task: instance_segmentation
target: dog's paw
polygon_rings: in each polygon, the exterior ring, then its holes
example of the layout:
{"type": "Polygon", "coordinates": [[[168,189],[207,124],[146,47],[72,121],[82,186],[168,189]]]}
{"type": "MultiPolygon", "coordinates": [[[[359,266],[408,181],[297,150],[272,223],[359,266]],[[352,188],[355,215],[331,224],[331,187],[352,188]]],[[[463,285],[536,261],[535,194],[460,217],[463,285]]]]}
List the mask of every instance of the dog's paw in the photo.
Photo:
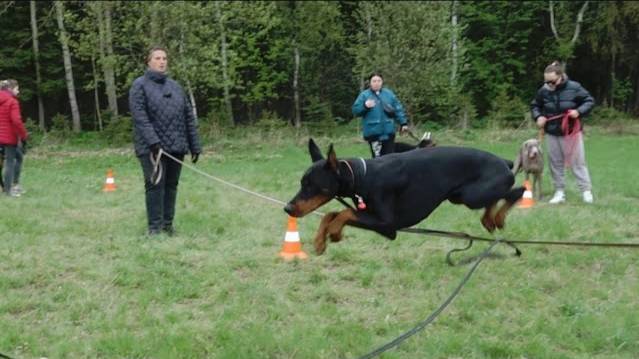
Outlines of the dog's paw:
{"type": "Polygon", "coordinates": [[[336,233],[329,233],[329,237],[331,241],[332,242],[337,243],[335,242],[340,242],[343,238],[341,231],[336,233]]]}
{"type": "Polygon", "coordinates": [[[492,233],[495,231],[496,225],[494,221],[488,216],[483,216],[481,219],[481,223],[488,232],[492,233]]]}
{"type": "Polygon", "coordinates": [[[504,228],[505,226],[506,212],[504,211],[499,211],[495,217],[494,225],[500,230],[504,228]]]}
{"type": "Polygon", "coordinates": [[[326,248],[326,238],[324,237],[316,237],[314,243],[315,251],[317,255],[321,255],[325,252],[326,248]]]}

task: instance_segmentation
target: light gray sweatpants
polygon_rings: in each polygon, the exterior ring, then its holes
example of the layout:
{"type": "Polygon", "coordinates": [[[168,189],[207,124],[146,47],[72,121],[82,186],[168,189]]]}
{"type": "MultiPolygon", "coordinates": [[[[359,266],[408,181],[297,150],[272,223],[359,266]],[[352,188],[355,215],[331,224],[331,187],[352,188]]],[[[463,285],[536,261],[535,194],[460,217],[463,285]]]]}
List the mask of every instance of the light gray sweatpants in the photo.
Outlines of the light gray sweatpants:
{"type": "Polygon", "coordinates": [[[579,132],[573,146],[575,147],[569,149],[570,141],[566,141],[566,137],[560,136],[546,135],[546,137],[549,159],[550,171],[555,190],[565,190],[565,179],[564,172],[566,156],[572,152],[572,157],[571,166],[572,172],[576,179],[579,190],[583,192],[592,189],[591,181],[588,169],[586,165],[585,154],[582,132],[579,132]]]}

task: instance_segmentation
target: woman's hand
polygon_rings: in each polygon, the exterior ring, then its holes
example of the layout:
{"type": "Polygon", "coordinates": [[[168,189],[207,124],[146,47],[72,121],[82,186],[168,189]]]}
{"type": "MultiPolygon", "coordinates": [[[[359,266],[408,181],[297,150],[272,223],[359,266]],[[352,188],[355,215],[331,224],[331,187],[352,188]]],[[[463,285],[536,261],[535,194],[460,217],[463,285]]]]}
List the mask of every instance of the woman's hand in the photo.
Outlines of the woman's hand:
{"type": "Polygon", "coordinates": [[[539,128],[543,128],[546,122],[547,122],[547,118],[544,116],[539,116],[536,121],[537,125],[539,128]]]}
{"type": "Polygon", "coordinates": [[[574,119],[578,118],[580,114],[577,110],[573,109],[572,109],[568,111],[568,114],[570,118],[574,119]]]}
{"type": "Polygon", "coordinates": [[[365,103],[365,107],[370,109],[370,108],[374,107],[376,103],[375,100],[371,99],[367,99],[365,103]]]}

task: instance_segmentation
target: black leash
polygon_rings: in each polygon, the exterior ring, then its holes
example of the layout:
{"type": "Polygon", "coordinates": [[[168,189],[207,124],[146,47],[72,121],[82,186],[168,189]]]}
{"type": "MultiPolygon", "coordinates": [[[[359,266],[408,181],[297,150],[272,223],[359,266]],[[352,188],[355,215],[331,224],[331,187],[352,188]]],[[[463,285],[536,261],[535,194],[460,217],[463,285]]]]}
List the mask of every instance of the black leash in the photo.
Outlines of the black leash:
{"type": "MultiPolygon", "coordinates": [[[[629,243],[615,242],[611,243],[593,242],[560,241],[541,241],[519,240],[512,240],[502,239],[501,241],[506,244],[516,245],[517,244],[527,244],[550,245],[576,246],[587,247],[605,247],[628,248],[632,248],[639,249],[639,243],[629,243]]],[[[461,232],[453,232],[416,228],[407,228],[398,230],[402,232],[422,234],[444,237],[453,238],[491,242],[495,240],[489,238],[474,236],[461,232]]]]}
{"type": "Polygon", "coordinates": [[[426,319],[419,323],[413,328],[391,341],[365,355],[362,356],[358,359],[369,359],[375,357],[388,350],[398,345],[410,337],[424,329],[427,326],[434,321],[453,300],[459,293],[463,287],[468,281],[478,266],[490,253],[494,247],[503,240],[495,239],[491,245],[482,253],[471,268],[466,274],[460,283],[444,302],[430,315],[426,319]]]}
{"type": "Polygon", "coordinates": [[[5,359],[13,359],[13,358],[0,352],[0,358],[5,359]]]}

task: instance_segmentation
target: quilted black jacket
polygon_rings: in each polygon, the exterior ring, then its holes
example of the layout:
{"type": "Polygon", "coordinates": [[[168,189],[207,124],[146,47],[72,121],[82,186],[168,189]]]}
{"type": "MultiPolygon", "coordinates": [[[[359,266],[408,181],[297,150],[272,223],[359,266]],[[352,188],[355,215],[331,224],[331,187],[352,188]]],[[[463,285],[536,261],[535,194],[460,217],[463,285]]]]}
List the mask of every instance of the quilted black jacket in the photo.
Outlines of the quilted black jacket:
{"type": "Polygon", "coordinates": [[[149,146],[159,143],[163,150],[173,154],[202,153],[197,132],[196,124],[191,105],[182,87],[164,74],[158,72],[147,70],[144,75],[134,81],[129,92],[129,104],[134,123],[134,144],[136,155],[139,156],[149,154],[149,146]]]}
{"type": "MultiPolygon", "coordinates": [[[[541,86],[531,104],[532,119],[535,121],[540,116],[552,117],[563,113],[571,109],[576,109],[580,114],[581,120],[590,113],[594,105],[594,99],[590,94],[580,83],[570,80],[564,74],[564,81],[553,91],[547,85],[541,86]]],[[[544,127],[545,133],[557,136],[562,136],[564,135],[561,129],[561,118],[556,120],[547,121],[544,127]]]]}

